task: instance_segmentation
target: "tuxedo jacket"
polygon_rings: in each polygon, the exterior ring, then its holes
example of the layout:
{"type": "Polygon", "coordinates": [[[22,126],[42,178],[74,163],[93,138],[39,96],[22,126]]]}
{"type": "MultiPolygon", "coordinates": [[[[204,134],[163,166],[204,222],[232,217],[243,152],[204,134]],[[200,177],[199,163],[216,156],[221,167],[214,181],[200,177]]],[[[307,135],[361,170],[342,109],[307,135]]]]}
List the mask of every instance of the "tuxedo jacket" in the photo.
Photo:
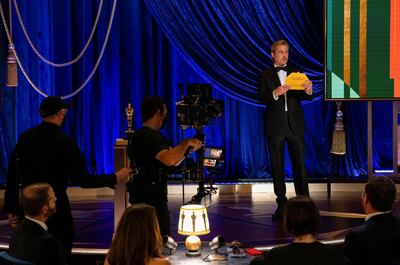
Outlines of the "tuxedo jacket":
{"type": "Polygon", "coordinates": [[[285,246],[276,247],[265,253],[261,256],[257,257],[251,261],[250,265],[344,265],[344,260],[339,248],[335,246],[321,243],[321,242],[316,241],[311,243],[291,243],[285,246]]]}
{"type": "Polygon", "coordinates": [[[45,230],[38,224],[28,219],[23,219],[16,229],[13,233],[9,245],[9,255],[23,260],[30,261],[38,265],[63,265],[67,264],[62,249],[60,242],[53,236],[45,230]]]}
{"type": "MultiPolygon", "coordinates": [[[[274,67],[273,67],[260,74],[258,82],[258,94],[260,102],[266,104],[266,108],[264,128],[264,133],[268,136],[276,136],[283,135],[285,122],[285,100],[284,95],[279,96],[277,101],[275,100],[272,93],[274,89],[281,85],[278,75],[274,67]]],[[[305,128],[303,111],[301,105],[301,100],[312,99],[314,95],[309,95],[303,91],[297,90],[290,90],[286,93],[287,97],[287,104],[288,110],[287,112],[289,125],[294,134],[299,135],[304,134],[305,128]]],[[[287,76],[293,72],[302,72],[289,67],[288,66],[287,76]]]]}
{"type": "Polygon", "coordinates": [[[362,225],[352,230],[346,237],[344,247],[344,253],[346,257],[351,265],[361,264],[366,265],[400,265],[400,219],[391,213],[387,213],[375,216],[374,216],[369,219],[362,225]]]}

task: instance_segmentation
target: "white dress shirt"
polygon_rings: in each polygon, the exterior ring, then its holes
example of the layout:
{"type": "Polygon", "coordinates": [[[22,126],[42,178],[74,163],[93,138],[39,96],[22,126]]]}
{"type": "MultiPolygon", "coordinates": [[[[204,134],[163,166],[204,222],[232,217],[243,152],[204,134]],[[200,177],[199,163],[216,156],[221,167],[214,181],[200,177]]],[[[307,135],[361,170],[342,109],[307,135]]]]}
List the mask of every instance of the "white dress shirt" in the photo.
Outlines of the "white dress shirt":
{"type": "MultiPolygon", "coordinates": [[[[286,81],[287,73],[287,71],[281,70],[277,72],[279,80],[280,80],[281,85],[284,85],[286,81]]],[[[287,102],[287,97],[285,92],[284,96],[285,102],[285,111],[288,111],[287,102]]],[[[273,94],[274,99],[277,100],[278,100],[279,97],[275,97],[273,94]]],[[[274,64],[274,68],[277,67],[279,66],[274,64]]],[[[287,66],[285,65],[287,64],[283,65],[283,67],[287,66]]]]}
{"type": "Polygon", "coordinates": [[[390,213],[391,211],[390,209],[389,211],[381,212],[377,212],[370,214],[367,215],[365,219],[365,221],[367,221],[374,216],[385,214],[390,213]]]}

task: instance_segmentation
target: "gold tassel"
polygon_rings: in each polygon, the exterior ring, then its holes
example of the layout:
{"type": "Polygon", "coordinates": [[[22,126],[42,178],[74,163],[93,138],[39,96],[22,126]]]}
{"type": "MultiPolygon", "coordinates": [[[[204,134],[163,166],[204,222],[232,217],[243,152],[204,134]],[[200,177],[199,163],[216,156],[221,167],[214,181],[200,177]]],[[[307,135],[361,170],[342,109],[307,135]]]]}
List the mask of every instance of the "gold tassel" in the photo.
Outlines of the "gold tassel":
{"type": "Polygon", "coordinates": [[[14,49],[14,45],[9,43],[8,48],[7,67],[7,86],[10,87],[17,87],[18,85],[18,67],[17,62],[13,51],[14,49]]]}
{"type": "Polygon", "coordinates": [[[343,121],[343,113],[341,110],[341,102],[336,102],[337,106],[336,121],[334,127],[334,129],[332,139],[332,144],[331,148],[330,153],[338,155],[345,155],[346,153],[346,142],[344,126],[343,121]]]}

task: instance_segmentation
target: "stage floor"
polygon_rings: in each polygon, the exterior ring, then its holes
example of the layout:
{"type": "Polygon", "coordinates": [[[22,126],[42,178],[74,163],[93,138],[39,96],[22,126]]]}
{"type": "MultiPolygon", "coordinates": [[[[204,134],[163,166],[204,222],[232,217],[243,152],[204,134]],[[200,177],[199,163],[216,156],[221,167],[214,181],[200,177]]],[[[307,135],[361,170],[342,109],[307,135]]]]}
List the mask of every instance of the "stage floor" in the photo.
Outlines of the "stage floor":
{"type": "MultiPolygon", "coordinates": [[[[255,192],[254,186],[249,193],[248,188],[238,186],[221,188],[219,194],[212,196],[212,203],[208,210],[211,231],[209,235],[201,236],[201,240],[209,240],[218,235],[223,235],[226,242],[238,240],[249,246],[255,247],[268,246],[290,242],[291,238],[283,229],[281,224],[273,221],[271,216],[276,207],[275,198],[272,192],[255,192]]],[[[74,248],[84,248],[97,249],[105,251],[110,245],[113,232],[113,216],[114,208],[112,195],[83,196],[81,191],[79,196],[71,196],[73,214],[75,226],[75,239],[74,248]]],[[[343,191],[333,189],[331,199],[327,197],[326,191],[314,191],[311,187],[311,196],[315,201],[320,210],[321,216],[321,227],[318,234],[320,240],[342,239],[350,229],[363,223],[363,213],[360,203],[361,190],[364,184],[342,184],[347,186],[354,185],[343,191]]],[[[185,237],[177,234],[176,230],[179,216],[179,209],[182,203],[182,194],[174,193],[169,196],[169,208],[170,212],[172,237],[177,241],[184,241],[185,237]]],[[[5,215],[0,215],[0,244],[4,246],[8,243],[12,231],[8,225],[5,215]]],[[[395,207],[395,213],[400,216],[400,203],[396,202],[395,207]]],[[[293,192],[289,192],[288,197],[294,196],[293,192]]],[[[193,194],[187,193],[188,198],[193,194]]]]}

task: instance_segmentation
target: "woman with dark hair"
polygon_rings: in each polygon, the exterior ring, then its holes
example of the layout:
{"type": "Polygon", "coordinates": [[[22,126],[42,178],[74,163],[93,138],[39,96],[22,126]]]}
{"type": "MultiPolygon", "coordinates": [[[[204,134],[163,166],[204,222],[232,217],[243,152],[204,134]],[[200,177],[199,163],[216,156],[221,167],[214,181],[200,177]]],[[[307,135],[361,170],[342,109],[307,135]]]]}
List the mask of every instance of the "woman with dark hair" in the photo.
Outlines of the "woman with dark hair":
{"type": "Polygon", "coordinates": [[[285,246],[274,248],[268,252],[260,259],[253,260],[251,264],[276,265],[284,264],[297,265],[338,265],[345,264],[339,248],[331,245],[326,245],[318,242],[315,236],[319,228],[320,220],[319,211],[314,202],[308,196],[298,196],[288,200],[285,206],[283,224],[285,230],[293,236],[293,242],[285,246]]]}
{"type": "Polygon", "coordinates": [[[119,223],[114,236],[111,247],[106,257],[105,265],[170,265],[170,262],[161,255],[162,246],[162,238],[154,207],[146,204],[133,204],[132,206],[126,209],[119,223]]]}

